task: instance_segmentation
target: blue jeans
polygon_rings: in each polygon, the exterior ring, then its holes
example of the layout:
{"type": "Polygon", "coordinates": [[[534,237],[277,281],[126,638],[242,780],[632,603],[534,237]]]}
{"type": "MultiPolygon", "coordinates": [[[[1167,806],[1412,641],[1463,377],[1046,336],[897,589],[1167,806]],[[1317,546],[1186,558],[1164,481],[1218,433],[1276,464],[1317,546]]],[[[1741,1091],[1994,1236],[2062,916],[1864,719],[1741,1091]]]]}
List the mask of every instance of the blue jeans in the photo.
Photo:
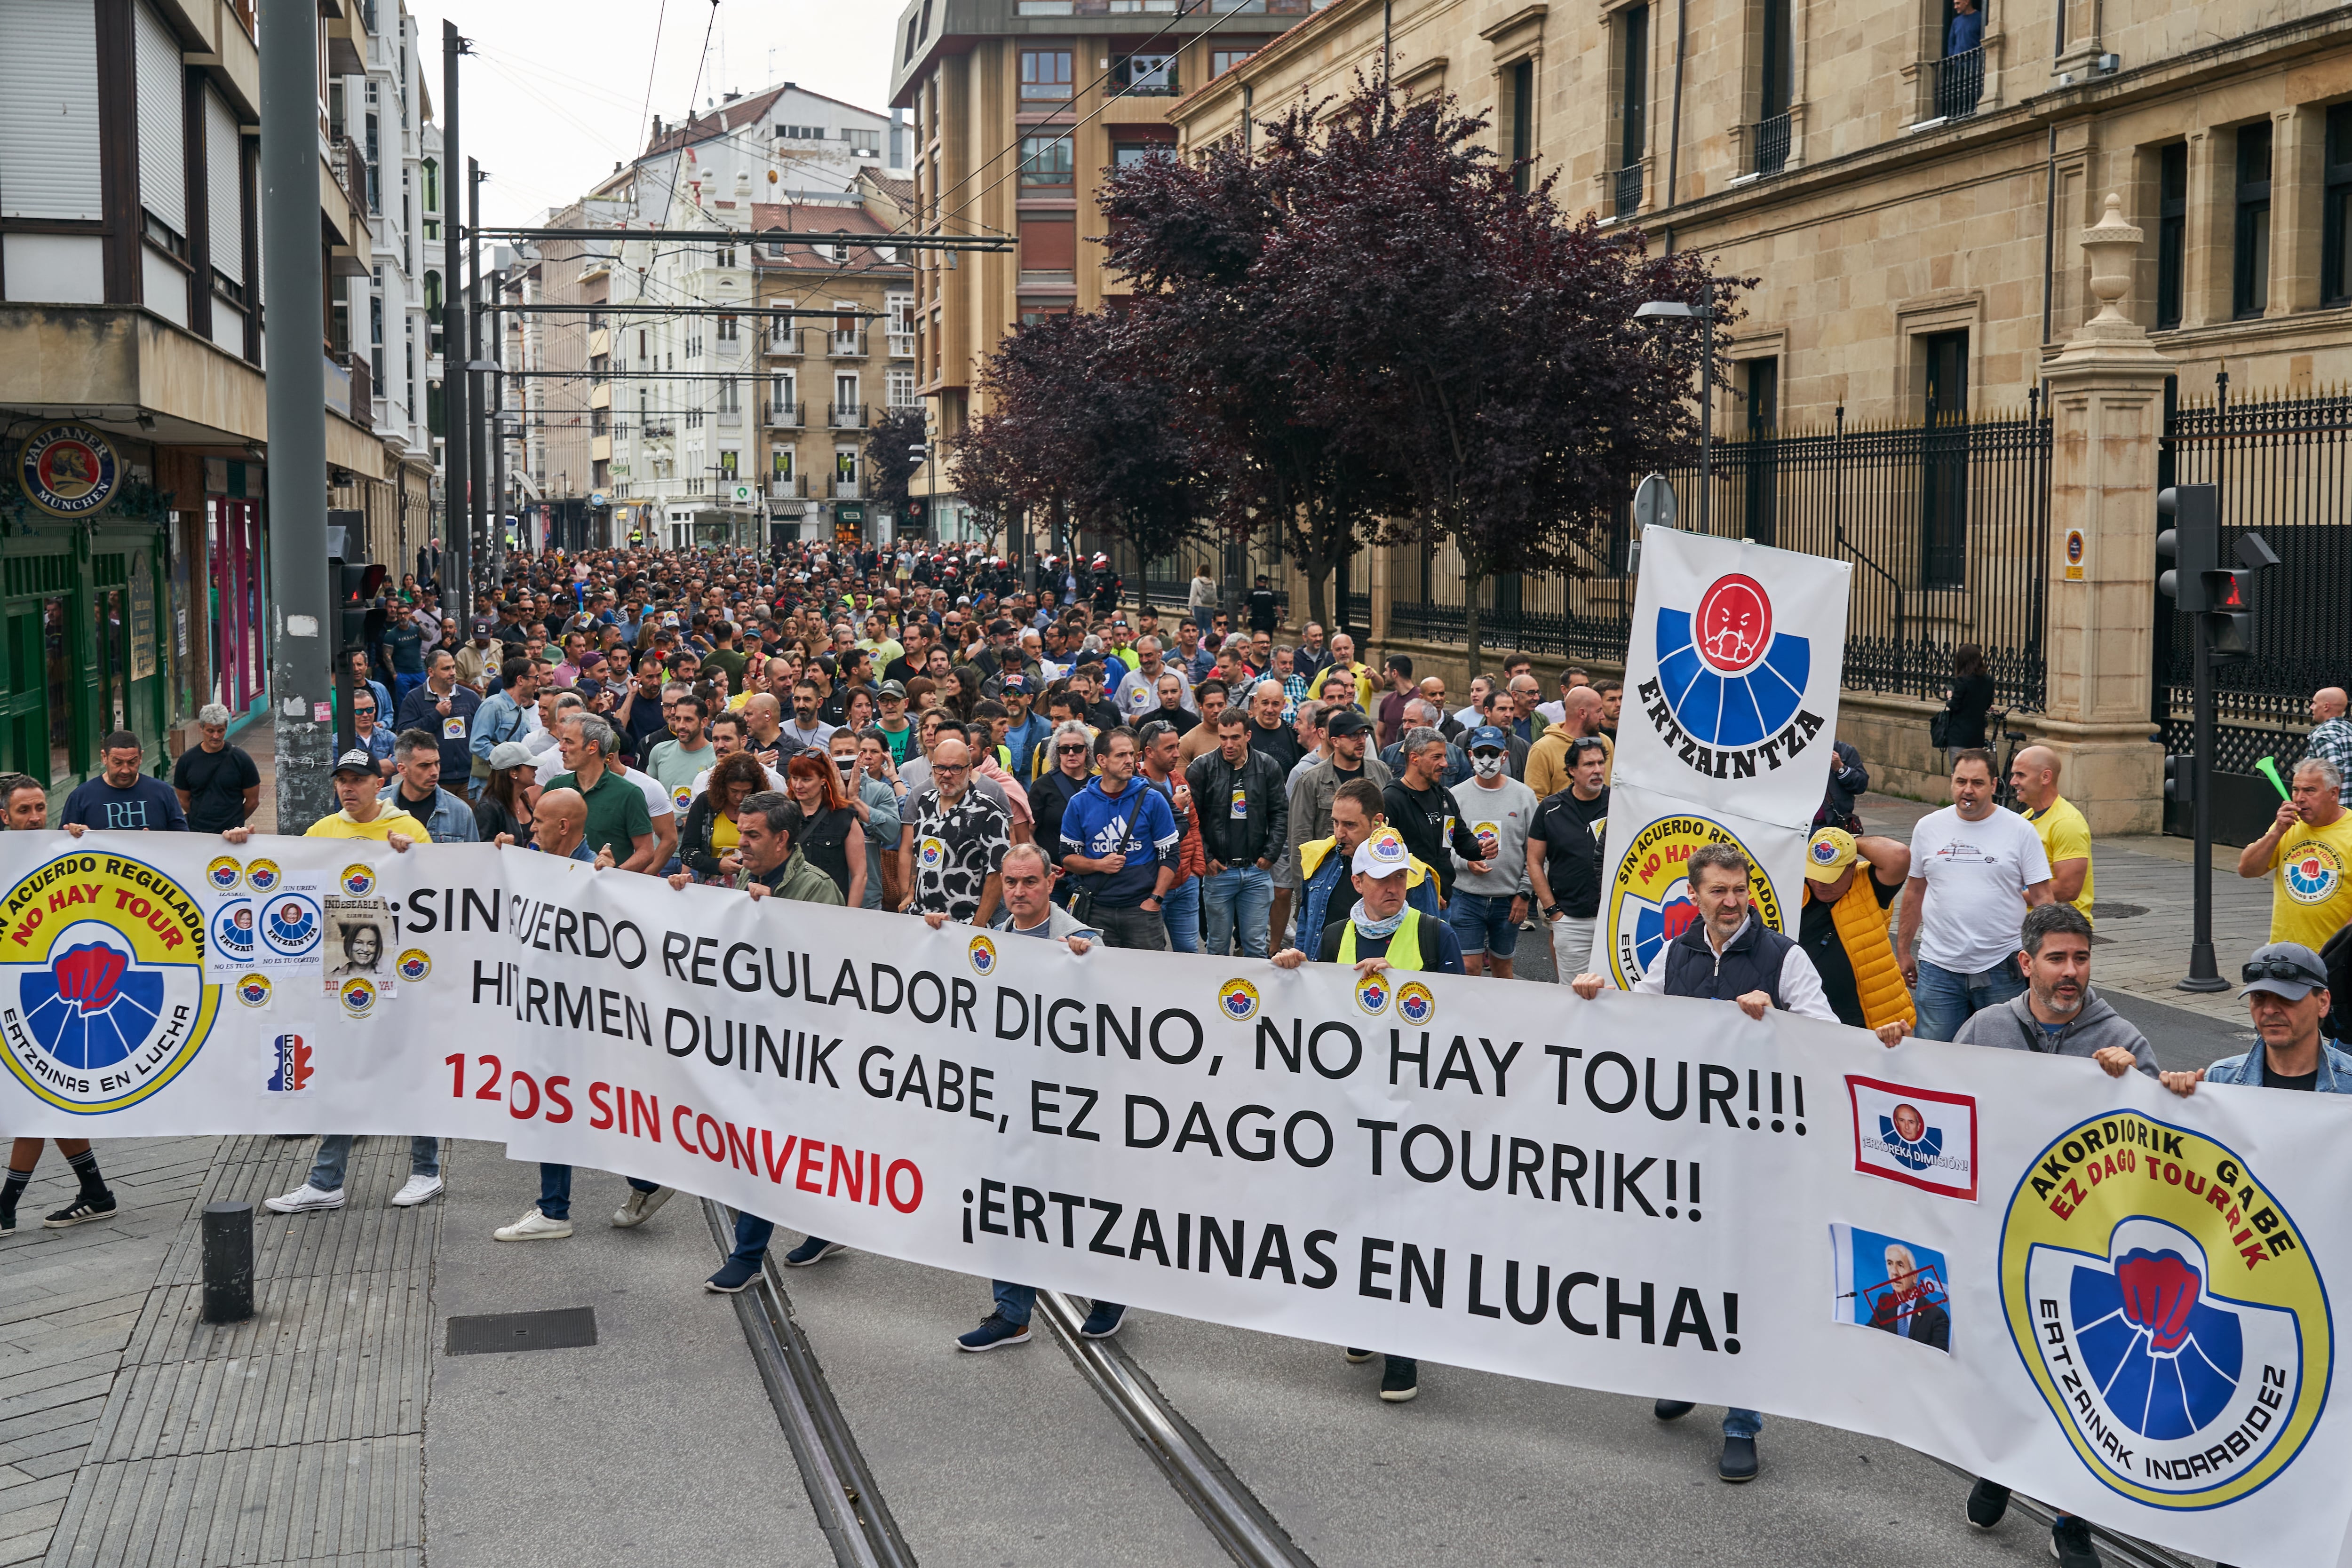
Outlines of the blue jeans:
{"type": "Polygon", "coordinates": [[[2005,962],[2000,968],[1973,975],[1947,970],[1920,958],[1917,963],[1918,982],[1915,993],[1917,1019],[1916,1038],[1947,1041],[1954,1040],[1961,1025],[1975,1013],[2006,1003],[2026,990],[2026,982],[2013,962],[2005,962]]]}
{"type": "Polygon", "coordinates": [[[419,672],[415,674],[398,673],[394,674],[394,703],[395,714],[400,704],[411,691],[424,685],[426,678],[425,673],[419,672]]]}
{"type": "Polygon", "coordinates": [[[1456,935],[1465,957],[1485,952],[1500,960],[1514,956],[1519,928],[1510,918],[1513,898],[1502,895],[1482,895],[1456,889],[1444,915],[1456,935]]]}
{"type": "MultiPolygon", "coordinates": [[[[1025,1324],[1030,1322],[1037,1291],[1035,1287],[993,1280],[992,1287],[996,1314],[1013,1323],[1025,1324]]],[[[1118,1305],[1097,1298],[1091,1304],[1096,1310],[1118,1305]]]]}
{"type": "MultiPolygon", "coordinates": [[[[321,1134],[311,1172],[305,1180],[315,1189],[327,1192],[341,1190],[344,1186],[347,1165],[354,1140],[354,1134],[321,1134]]],[[[411,1139],[411,1169],[414,1176],[437,1176],[439,1171],[438,1141],[436,1137],[416,1136],[411,1139]]]]}
{"type": "Polygon", "coordinates": [[[1759,1411],[1740,1407],[1728,1407],[1722,1424],[1723,1434],[1727,1438],[1737,1437],[1755,1438],[1760,1432],[1762,1418],[1759,1411]]]}
{"type": "Polygon", "coordinates": [[[735,1230],[735,1247],[730,1256],[730,1263],[740,1262],[755,1270],[761,1267],[774,1229],[773,1222],[755,1216],[746,1211],[739,1211],[735,1230]]]}
{"type": "Polygon", "coordinates": [[[1253,864],[1234,866],[1203,879],[1202,905],[1205,913],[1207,952],[1221,956],[1230,954],[1237,940],[1242,956],[1266,958],[1272,888],[1271,872],[1253,864]]]}
{"type": "MultiPolygon", "coordinates": [[[[538,1207],[541,1215],[550,1219],[563,1220],[570,1218],[572,1166],[541,1162],[541,1186],[538,1207]]],[[[628,1185],[638,1192],[648,1193],[657,1190],[657,1184],[629,1176],[628,1185]]]]}
{"type": "Polygon", "coordinates": [[[1162,900],[1162,914],[1172,950],[1184,953],[1201,952],[1201,912],[1202,899],[1201,878],[1192,877],[1177,884],[1162,900]]]}

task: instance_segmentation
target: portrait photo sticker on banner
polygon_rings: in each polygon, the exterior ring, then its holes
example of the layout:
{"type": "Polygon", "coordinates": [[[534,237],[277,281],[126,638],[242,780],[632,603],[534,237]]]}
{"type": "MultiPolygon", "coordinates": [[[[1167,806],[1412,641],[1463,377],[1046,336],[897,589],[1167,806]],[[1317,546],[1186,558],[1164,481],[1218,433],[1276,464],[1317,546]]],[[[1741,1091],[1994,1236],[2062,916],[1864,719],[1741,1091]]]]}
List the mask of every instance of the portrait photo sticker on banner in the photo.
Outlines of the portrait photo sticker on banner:
{"type": "Polygon", "coordinates": [[[1823,797],[1837,721],[1851,570],[1845,562],[1737,540],[1655,528],[1645,530],[1612,779],[1760,821],[1795,825],[1810,821],[1823,797]]]}
{"type": "Polygon", "coordinates": [[[1805,832],[1800,828],[1778,826],[1662,794],[1622,781],[1613,786],[1601,864],[1601,898],[1591,969],[1621,989],[1631,989],[1659,950],[1700,918],[1685,873],[1691,853],[1708,843],[1729,843],[1745,853],[1755,869],[1750,881],[1751,909],[1772,929],[1793,936],[1801,897],[1805,832]]]}

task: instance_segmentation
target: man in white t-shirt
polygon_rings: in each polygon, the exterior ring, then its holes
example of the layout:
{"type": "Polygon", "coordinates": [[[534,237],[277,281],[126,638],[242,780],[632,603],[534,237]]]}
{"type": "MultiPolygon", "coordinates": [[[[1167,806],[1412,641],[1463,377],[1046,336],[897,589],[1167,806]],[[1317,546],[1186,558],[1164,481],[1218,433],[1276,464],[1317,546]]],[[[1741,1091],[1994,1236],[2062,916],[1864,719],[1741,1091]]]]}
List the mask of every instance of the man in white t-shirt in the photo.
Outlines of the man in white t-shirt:
{"type": "Polygon", "coordinates": [[[1972,1014],[2007,1002],[2025,989],[2025,980],[2013,962],[2017,928],[2025,910],[2052,898],[2052,873],[2040,837],[2025,818],[1994,805],[1992,757],[1982,749],[1964,749],[1954,755],[1951,785],[1954,804],[1921,818],[1913,831],[1910,872],[1904,889],[1895,951],[1905,978],[1915,992],[1918,1038],[1950,1041],[1972,1014]]]}

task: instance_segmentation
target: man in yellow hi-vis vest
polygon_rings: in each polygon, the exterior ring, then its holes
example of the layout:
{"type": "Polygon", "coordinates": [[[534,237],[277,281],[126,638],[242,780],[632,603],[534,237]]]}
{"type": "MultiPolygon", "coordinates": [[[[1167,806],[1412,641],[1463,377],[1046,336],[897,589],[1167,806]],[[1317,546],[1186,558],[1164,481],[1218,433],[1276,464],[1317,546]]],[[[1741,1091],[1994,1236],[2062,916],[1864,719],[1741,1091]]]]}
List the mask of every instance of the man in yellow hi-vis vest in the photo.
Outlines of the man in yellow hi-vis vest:
{"type": "MultiPolygon", "coordinates": [[[[1352,884],[1360,901],[1347,916],[1326,921],[1320,944],[1321,961],[1346,964],[1357,971],[1360,986],[1395,983],[1390,977],[1401,972],[1465,974],[1461,945],[1447,922],[1411,907],[1406,902],[1412,858],[1400,834],[1384,825],[1371,832],[1355,850],[1351,864],[1352,884]]],[[[1417,1395],[1417,1361],[1390,1354],[1386,1361],[1379,1396],[1388,1402],[1407,1402],[1417,1395]]],[[[1294,946],[1275,955],[1271,962],[1283,968],[1297,968],[1307,956],[1294,946]]],[[[1344,1352],[1349,1364],[1370,1361],[1375,1353],[1352,1346],[1344,1352]]]]}

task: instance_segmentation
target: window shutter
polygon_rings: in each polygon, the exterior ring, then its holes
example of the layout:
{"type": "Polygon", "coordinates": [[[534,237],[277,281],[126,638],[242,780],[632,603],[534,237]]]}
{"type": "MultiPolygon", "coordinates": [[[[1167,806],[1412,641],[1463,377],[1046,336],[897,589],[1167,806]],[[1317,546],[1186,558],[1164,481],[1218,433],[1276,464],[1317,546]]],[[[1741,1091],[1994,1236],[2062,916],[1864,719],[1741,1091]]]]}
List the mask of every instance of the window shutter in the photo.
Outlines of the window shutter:
{"type": "Polygon", "coordinates": [[[93,0],[0,0],[0,216],[99,221],[103,215],[98,110],[99,98],[93,0]]]}
{"type": "Polygon", "coordinates": [[[1076,224],[1071,219],[1024,220],[1019,225],[1021,271],[1074,271],[1076,264],[1076,224]]]}
{"type": "Polygon", "coordinates": [[[205,161],[211,236],[211,266],[232,282],[243,284],[244,209],[241,186],[241,139],[236,119],[218,94],[207,87],[205,92],[205,161]]]}
{"type": "Polygon", "coordinates": [[[182,55],[175,38],[147,4],[135,5],[136,84],[141,204],[176,234],[187,233],[184,136],[182,55]]]}

